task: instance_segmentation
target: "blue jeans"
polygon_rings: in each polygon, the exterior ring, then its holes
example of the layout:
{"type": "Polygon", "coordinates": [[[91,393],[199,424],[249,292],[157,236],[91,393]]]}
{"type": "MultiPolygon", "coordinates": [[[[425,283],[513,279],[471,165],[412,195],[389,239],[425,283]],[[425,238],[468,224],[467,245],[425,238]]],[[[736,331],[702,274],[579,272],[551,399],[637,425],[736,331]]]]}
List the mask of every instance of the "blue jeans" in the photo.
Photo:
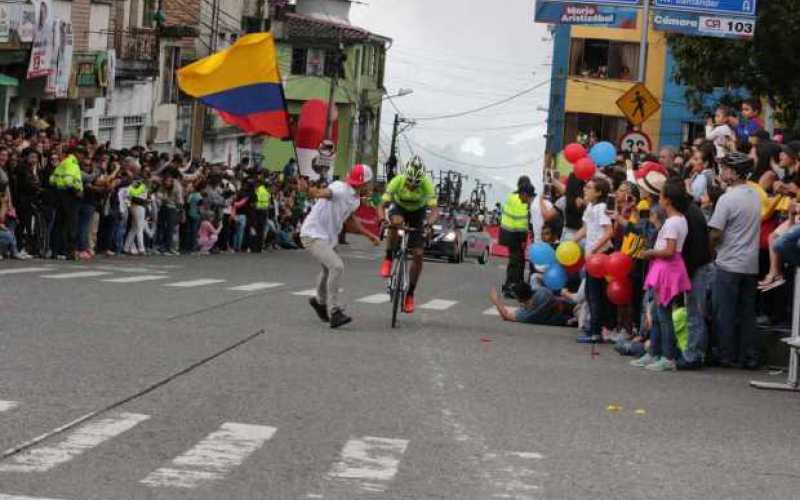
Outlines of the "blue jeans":
{"type": "Polygon", "coordinates": [[[125,237],[127,232],[128,218],[127,212],[124,214],[115,214],[113,221],[113,242],[114,250],[117,255],[121,255],[124,249],[125,237]]]}
{"type": "Polygon", "coordinates": [[[755,311],[755,303],[757,292],[757,276],[730,272],[717,268],[712,288],[712,303],[715,335],[718,345],[718,355],[721,362],[732,364],[740,362],[746,364],[759,362],[760,354],[760,339],[756,330],[755,311]]]}
{"type": "Polygon", "coordinates": [[[177,251],[177,247],[174,236],[179,220],[179,211],[176,207],[162,206],[159,211],[157,235],[156,238],[156,244],[161,252],[177,251]]]}
{"type": "Polygon", "coordinates": [[[672,315],[672,304],[663,307],[657,300],[653,302],[651,311],[653,326],[650,335],[650,355],[656,357],[663,357],[670,360],[675,360],[677,355],[676,340],[672,315]]]}
{"type": "Polygon", "coordinates": [[[247,223],[247,218],[245,214],[240,214],[236,216],[236,230],[234,234],[233,245],[235,251],[241,251],[244,238],[245,230],[247,223]]]}
{"type": "Polygon", "coordinates": [[[85,251],[89,250],[90,233],[92,224],[92,219],[96,208],[94,204],[80,203],[78,210],[78,243],[77,247],[78,251],[85,251]]]}
{"type": "Polygon", "coordinates": [[[7,254],[11,256],[16,256],[17,252],[17,244],[15,236],[13,231],[9,229],[6,230],[0,229],[0,256],[4,256],[7,254]]]}
{"type": "Polygon", "coordinates": [[[779,254],[783,261],[793,266],[800,266],[800,225],[795,225],[777,239],[774,244],[774,250],[779,254]]]}
{"type": "Polygon", "coordinates": [[[708,291],[710,283],[711,268],[712,264],[706,264],[696,270],[691,281],[692,289],[686,296],[688,335],[688,346],[682,357],[688,362],[703,362],[708,344],[708,330],[706,320],[708,312],[708,291]]]}

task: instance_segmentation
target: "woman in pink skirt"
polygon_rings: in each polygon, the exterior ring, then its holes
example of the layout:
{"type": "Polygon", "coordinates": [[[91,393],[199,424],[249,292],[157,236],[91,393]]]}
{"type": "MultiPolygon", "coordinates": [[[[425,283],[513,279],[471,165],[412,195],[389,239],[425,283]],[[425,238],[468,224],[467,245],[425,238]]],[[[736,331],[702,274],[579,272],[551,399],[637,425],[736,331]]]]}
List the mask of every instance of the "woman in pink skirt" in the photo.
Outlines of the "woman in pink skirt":
{"type": "Polygon", "coordinates": [[[217,241],[221,227],[216,227],[209,221],[210,217],[206,216],[200,226],[198,232],[198,244],[200,248],[200,252],[203,254],[208,254],[217,241]]]}

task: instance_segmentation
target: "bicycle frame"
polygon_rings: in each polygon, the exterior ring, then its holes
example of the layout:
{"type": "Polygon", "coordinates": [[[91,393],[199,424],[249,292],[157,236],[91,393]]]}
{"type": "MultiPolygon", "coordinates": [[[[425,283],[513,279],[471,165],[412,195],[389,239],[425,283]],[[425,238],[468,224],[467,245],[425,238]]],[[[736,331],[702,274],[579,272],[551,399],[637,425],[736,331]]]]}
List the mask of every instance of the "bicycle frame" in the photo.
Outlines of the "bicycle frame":
{"type": "Polygon", "coordinates": [[[394,256],[391,276],[387,282],[387,291],[391,299],[392,309],[392,319],[391,324],[392,328],[396,327],[398,309],[401,307],[405,300],[409,286],[409,270],[407,258],[408,254],[409,228],[398,228],[398,235],[400,238],[400,242],[394,256]]]}

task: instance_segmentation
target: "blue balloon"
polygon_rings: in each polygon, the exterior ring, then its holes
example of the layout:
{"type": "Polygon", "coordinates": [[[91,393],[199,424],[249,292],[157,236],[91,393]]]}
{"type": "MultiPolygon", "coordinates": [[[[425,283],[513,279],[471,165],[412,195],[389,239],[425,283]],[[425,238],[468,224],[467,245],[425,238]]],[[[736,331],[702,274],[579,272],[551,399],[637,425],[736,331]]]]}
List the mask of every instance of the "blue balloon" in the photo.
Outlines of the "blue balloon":
{"type": "Polygon", "coordinates": [[[549,267],[543,276],[544,285],[552,291],[560,291],[566,286],[568,278],[566,270],[560,264],[556,264],[549,267]]]}
{"type": "Polygon", "coordinates": [[[616,160],[616,150],[613,144],[609,142],[600,142],[593,146],[590,151],[590,156],[598,167],[604,167],[613,164],[616,160]]]}
{"type": "Polygon", "coordinates": [[[556,263],[556,256],[555,251],[549,244],[542,242],[537,242],[532,245],[529,250],[529,259],[534,265],[543,266],[549,266],[556,263]]]}

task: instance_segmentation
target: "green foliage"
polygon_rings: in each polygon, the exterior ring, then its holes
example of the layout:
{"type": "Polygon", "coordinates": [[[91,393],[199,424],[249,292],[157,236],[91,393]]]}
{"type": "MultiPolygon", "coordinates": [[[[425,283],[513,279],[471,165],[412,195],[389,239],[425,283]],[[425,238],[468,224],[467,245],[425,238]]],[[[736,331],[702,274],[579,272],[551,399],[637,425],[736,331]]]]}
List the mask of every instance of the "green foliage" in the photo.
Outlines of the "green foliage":
{"type": "Polygon", "coordinates": [[[676,60],[675,81],[688,86],[687,97],[696,111],[701,111],[703,97],[719,86],[729,90],[744,88],[754,95],[766,97],[779,112],[777,117],[792,135],[800,136],[800,0],[759,0],[756,33],[751,41],[669,35],[669,43],[676,60]]]}

